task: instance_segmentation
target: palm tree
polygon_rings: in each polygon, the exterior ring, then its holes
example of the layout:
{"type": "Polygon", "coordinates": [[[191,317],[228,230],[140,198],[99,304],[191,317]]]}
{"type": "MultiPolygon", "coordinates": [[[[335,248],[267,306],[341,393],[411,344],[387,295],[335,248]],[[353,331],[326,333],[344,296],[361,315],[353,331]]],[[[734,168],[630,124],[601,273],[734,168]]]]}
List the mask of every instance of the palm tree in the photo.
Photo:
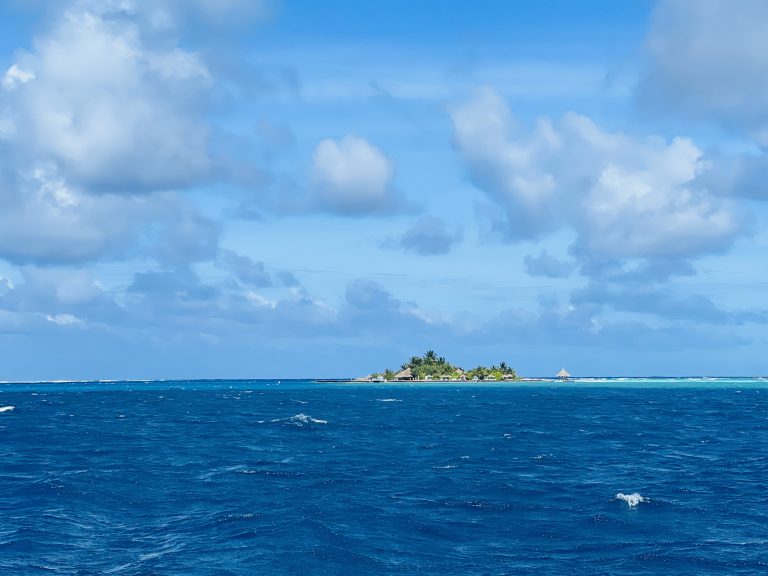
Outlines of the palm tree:
{"type": "Polygon", "coordinates": [[[408,366],[413,367],[411,368],[418,366],[422,363],[422,358],[418,356],[413,356],[409,359],[408,364],[408,366]]]}
{"type": "Polygon", "coordinates": [[[424,355],[424,360],[428,362],[432,363],[436,362],[437,358],[437,354],[432,350],[428,350],[424,355]]]}
{"type": "Polygon", "coordinates": [[[511,367],[506,364],[506,362],[502,361],[499,365],[499,370],[500,370],[505,373],[506,373],[510,372],[511,368],[511,367]]]}

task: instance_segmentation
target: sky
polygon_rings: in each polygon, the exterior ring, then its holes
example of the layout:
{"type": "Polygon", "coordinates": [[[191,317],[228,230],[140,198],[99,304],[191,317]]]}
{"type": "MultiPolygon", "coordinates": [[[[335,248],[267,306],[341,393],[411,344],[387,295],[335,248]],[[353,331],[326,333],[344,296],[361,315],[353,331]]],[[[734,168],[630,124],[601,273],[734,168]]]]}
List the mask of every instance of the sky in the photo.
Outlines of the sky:
{"type": "Polygon", "coordinates": [[[0,380],[347,377],[398,367],[407,357],[431,349],[466,368],[505,361],[526,376],[551,376],[564,366],[574,375],[767,375],[768,201],[768,4],[760,0],[501,1],[410,0],[0,0],[0,380]]]}

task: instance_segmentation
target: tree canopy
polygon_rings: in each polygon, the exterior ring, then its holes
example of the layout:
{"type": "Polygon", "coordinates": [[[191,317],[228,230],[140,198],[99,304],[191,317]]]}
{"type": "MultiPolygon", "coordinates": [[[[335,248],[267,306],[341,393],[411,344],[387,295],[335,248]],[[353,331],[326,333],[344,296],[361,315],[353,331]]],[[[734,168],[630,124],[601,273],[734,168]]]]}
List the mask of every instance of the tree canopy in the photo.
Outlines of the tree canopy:
{"type": "MultiPolygon", "coordinates": [[[[421,356],[411,356],[409,360],[401,365],[400,370],[410,369],[413,378],[419,380],[439,380],[447,378],[453,380],[494,380],[515,379],[519,378],[516,371],[504,361],[490,367],[478,366],[470,370],[465,370],[460,367],[449,362],[444,357],[440,356],[433,350],[429,350],[421,356]]],[[[386,380],[394,380],[396,372],[392,370],[388,369],[381,373],[372,375],[376,378],[382,378],[386,380]]]]}

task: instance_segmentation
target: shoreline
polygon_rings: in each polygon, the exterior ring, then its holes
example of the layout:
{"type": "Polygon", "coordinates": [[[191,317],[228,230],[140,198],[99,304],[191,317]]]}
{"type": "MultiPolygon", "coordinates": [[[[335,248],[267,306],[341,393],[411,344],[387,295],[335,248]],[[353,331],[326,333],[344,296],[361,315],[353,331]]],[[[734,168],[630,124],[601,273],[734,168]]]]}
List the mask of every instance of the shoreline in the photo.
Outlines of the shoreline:
{"type": "MultiPolygon", "coordinates": [[[[462,380],[454,379],[450,380],[436,379],[404,380],[381,380],[353,378],[347,379],[313,379],[313,381],[320,383],[342,383],[365,384],[408,384],[429,383],[462,384],[505,383],[512,384],[518,382],[565,382],[565,380],[554,378],[521,378],[501,380],[486,379],[484,380],[462,380]]],[[[577,379],[568,379],[572,381],[577,379]]]]}

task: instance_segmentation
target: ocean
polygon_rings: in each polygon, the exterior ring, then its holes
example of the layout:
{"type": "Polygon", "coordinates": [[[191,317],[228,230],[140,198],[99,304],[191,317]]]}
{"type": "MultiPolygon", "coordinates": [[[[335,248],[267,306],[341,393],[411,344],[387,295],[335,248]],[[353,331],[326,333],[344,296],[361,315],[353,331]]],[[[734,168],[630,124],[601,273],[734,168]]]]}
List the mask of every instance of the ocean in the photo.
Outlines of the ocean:
{"type": "Polygon", "coordinates": [[[385,574],[530,575],[759,574],[768,572],[768,382],[756,379],[590,379],[565,383],[388,385],[321,383],[309,381],[211,381],[0,384],[0,575],[201,575],[385,574]]]}

